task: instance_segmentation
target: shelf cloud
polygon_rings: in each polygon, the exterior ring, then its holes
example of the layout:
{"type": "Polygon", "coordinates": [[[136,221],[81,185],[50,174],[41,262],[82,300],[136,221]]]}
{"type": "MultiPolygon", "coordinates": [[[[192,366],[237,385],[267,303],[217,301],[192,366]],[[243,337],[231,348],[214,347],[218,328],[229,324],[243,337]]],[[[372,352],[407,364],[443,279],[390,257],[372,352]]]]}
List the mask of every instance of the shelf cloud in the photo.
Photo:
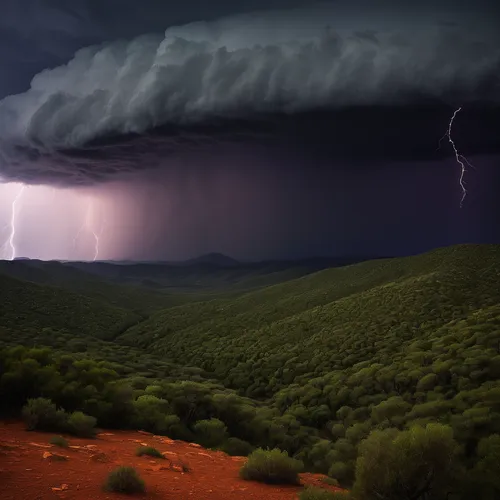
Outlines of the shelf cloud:
{"type": "Polygon", "coordinates": [[[43,71],[34,77],[27,92],[6,97],[0,103],[0,174],[3,178],[26,182],[76,185],[102,182],[127,174],[168,164],[169,159],[223,145],[258,142],[290,127],[296,117],[319,110],[332,112],[363,107],[403,107],[432,103],[478,106],[500,101],[500,45],[496,36],[480,36],[477,31],[465,32],[454,22],[437,22],[428,26],[411,28],[400,22],[371,31],[343,25],[337,28],[320,9],[301,16],[299,11],[262,13],[168,28],[164,35],[144,35],[129,41],[118,41],[82,49],[65,65],[43,71]]]}

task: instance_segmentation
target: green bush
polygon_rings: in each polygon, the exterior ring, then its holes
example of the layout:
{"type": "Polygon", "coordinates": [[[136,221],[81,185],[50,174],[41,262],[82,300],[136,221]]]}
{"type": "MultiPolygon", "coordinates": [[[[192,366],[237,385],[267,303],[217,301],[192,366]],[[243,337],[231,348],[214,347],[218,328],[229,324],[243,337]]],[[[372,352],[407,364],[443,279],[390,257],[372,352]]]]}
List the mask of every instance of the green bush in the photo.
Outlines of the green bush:
{"type": "Polygon", "coordinates": [[[94,417],[90,416],[78,411],[71,413],[68,419],[67,424],[69,432],[77,436],[81,437],[90,438],[95,436],[96,432],[95,426],[97,421],[94,417]]]}
{"type": "Polygon", "coordinates": [[[374,431],[361,443],[356,466],[356,479],[353,489],[354,495],[364,500],[394,499],[401,500],[423,500],[427,498],[446,498],[456,487],[459,475],[458,460],[459,448],[453,437],[452,428],[441,424],[428,424],[425,428],[416,426],[404,432],[393,429],[382,431],[374,431]]]}
{"type": "Polygon", "coordinates": [[[330,477],[324,477],[322,480],[324,483],[329,485],[338,487],[339,485],[339,483],[337,479],[330,477]]]}
{"type": "Polygon", "coordinates": [[[198,421],[194,426],[194,430],[197,442],[207,448],[214,448],[221,445],[228,437],[227,429],[225,425],[221,420],[214,418],[211,419],[198,421]]]}
{"type": "Polygon", "coordinates": [[[286,451],[282,451],[278,449],[266,450],[259,448],[251,453],[247,461],[240,471],[240,477],[246,480],[252,480],[272,484],[299,484],[299,474],[303,469],[303,462],[290,457],[286,451]]]}
{"type": "Polygon", "coordinates": [[[321,488],[308,486],[300,492],[299,496],[299,500],[349,500],[350,496],[348,492],[332,492],[321,488]]]}
{"type": "Polygon", "coordinates": [[[141,446],[136,449],[136,455],[139,456],[147,455],[148,456],[158,458],[164,458],[164,457],[160,451],[153,447],[149,446],[141,446]]]}
{"type": "Polygon", "coordinates": [[[26,425],[27,430],[56,431],[64,430],[67,420],[67,416],[65,412],[57,407],[51,400],[44,398],[37,398],[33,399],[29,399],[22,410],[22,417],[26,425]]]}
{"type": "Polygon", "coordinates": [[[56,445],[56,446],[64,448],[68,448],[69,446],[68,442],[67,441],[64,437],[60,436],[53,436],[50,440],[50,444],[56,445]]]}
{"type": "Polygon", "coordinates": [[[220,449],[227,454],[231,456],[248,456],[254,449],[252,445],[245,441],[238,438],[231,437],[222,445],[220,449]]]}
{"type": "Polygon", "coordinates": [[[141,493],[145,491],[145,484],[133,467],[121,466],[113,470],[108,476],[104,488],[107,491],[128,494],[141,493]]]}

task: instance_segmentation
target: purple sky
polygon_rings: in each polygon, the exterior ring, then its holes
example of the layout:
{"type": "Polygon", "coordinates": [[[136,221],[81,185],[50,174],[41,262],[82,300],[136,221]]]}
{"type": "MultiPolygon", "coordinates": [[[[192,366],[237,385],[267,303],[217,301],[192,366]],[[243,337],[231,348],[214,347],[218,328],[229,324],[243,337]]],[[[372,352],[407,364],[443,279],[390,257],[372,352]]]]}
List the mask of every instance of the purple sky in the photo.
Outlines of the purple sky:
{"type": "Polygon", "coordinates": [[[20,2],[6,1],[0,23],[0,173],[0,258],[12,258],[11,234],[14,201],[16,255],[48,259],[94,259],[97,245],[99,259],[182,259],[217,250],[241,259],[288,258],[321,255],[400,255],[458,242],[499,242],[500,144],[496,132],[500,127],[500,24],[496,2],[413,2],[343,0],[314,4],[302,2],[216,2],[209,5],[188,0],[179,11],[159,1],[128,2],[79,0],[73,3],[26,0],[21,13],[20,2]],[[462,105],[453,126],[453,140],[475,167],[466,172],[468,196],[460,210],[459,167],[447,140],[436,150],[453,112],[462,105]],[[250,13],[267,5],[279,10],[250,13]]]}

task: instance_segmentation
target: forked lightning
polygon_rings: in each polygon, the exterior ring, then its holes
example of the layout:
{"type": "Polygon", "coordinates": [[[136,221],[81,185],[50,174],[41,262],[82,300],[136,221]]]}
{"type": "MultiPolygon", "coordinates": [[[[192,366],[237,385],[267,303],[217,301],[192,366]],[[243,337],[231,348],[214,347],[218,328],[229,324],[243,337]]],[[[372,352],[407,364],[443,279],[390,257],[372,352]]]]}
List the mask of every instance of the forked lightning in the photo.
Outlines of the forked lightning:
{"type": "Polygon", "coordinates": [[[86,231],[91,234],[94,240],[94,254],[92,259],[95,263],[99,255],[100,248],[100,238],[103,232],[105,224],[101,223],[100,231],[93,230],[93,226],[94,204],[92,200],[89,200],[86,213],[85,220],[76,235],[74,239],[74,247],[77,248],[78,240],[83,231],[87,230],[86,231]]]}
{"type": "Polygon", "coordinates": [[[467,194],[464,177],[466,172],[466,165],[471,166],[469,167],[474,168],[472,164],[467,160],[467,158],[460,154],[452,138],[452,129],[453,123],[457,115],[462,109],[462,106],[455,110],[450,120],[447,132],[443,136],[439,142],[439,146],[441,142],[446,136],[453,149],[457,163],[459,164],[460,168],[459,184],[462,191],[462,195],[460,203],[460,208],[463,208],[463,203],[467,194]]]}
{"type": "Polygon", "coordinates": [[[18,213],[18,205],[25,190],[26,186],[22,185],[19,191],[15,197],[12,203],[11,208],[11,215],[10,224],[7,224],[10,228],[9,236],[6,243],[2,246],[4,250],[7,246],[9,249],[9,254],[6,258],[10,260],[14,260],[17,256],[17,250],[15,242],[16,230],[17,219],[18,213]]]}

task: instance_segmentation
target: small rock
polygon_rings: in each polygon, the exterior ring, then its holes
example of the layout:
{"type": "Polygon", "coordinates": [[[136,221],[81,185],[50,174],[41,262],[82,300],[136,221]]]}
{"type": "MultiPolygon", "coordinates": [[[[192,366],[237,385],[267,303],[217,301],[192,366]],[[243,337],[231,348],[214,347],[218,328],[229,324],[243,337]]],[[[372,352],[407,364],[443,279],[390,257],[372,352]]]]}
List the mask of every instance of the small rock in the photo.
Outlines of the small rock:
{"type": "Polygon", "coordinates": [[[98,436],[114,436],[115,434],[107,432],[105,433],[99,433],[98,436]]]}
{"type": "Polygon", "coordinates": [[[51,487],[52,491],[65,491],[69,489],[69,486],[67,484],[63,484],[59,487],[51,487]]]}
{"type": "Polygon", "coordinates": [[[197,448],[201,448],[202,446],[196,443],[189,443],[188,446],[197,448]]]}
{"type": "Polygon", "coordinates": [[[152,465],[147,468],[147,470],[154,471],[168,470],[170,468],[163,465],[152,465]]]}
{"type": "Polygon", "coordinates": [[[92,450],[97,448],[97,445],[85,445],[85,448],[92,450]]]}
{"type": "Polygon", "coordinates": [[[137,432],[144,435],[152,436],[153,435],[152,433],[140,430],[138,431],[137,432]]]}
{"type": "Polygon", "coordinates": [[[45,448],[50,448],[53,446],[51,445],[37,443],[31,442],[29,444],[36,447],[45,448]]]}
{"type": "Polygon", "coordinates": [[[145,447],[149,446],[147,443],[141,442],[140,441],[140,445],[145,447]]]}
{"type": "Polygon", "coordinates": [[[69,448],[74,449],[80,449],[83,447],[75,445],[70,445],[69,448]]]}
{"type": "Polygon", "coordinates": [[[163,442],[165,444],[170,444],[168,445],[175,444],[175,440],[174,440],[167,438],[159,436],[153,436],[163,442]]]}
{"type": "Polygon", "coordinates": [[[198,452],[197,455],[202,456],[208,457],[209,458],[213,460],[213,457],[210,455],[206,453],[200,452],[198,452]]]}
{"type": "Polygon", "coordinates": [[[168,455],[176,456],[176,457],[179,455],[175,452],[166,451],[162,453],[163,456],[168,455]]]}
{"type": "Polygon", "coordinates": [[[50,461],[67,461],[68,459],[68,457],[63,455],[58,454],[49,452],[48,451],[43,453],[43,457],[44,459],[48,459],[50,461]]]}
{"type": "Polygon", "coordinates": [[[90,460],[94,461],[95,462],[106,463],[110,461],[106,454],[102,452],[98,452],[91,455],[90,460]]]}

